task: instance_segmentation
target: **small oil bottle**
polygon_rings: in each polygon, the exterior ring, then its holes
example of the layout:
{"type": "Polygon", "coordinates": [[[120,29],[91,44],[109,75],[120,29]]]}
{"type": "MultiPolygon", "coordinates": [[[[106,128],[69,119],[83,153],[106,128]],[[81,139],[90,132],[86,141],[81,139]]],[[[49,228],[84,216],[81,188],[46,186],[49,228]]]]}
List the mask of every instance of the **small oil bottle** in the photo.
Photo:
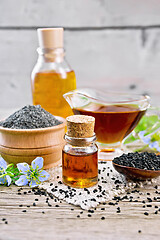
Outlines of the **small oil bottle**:
{"type": "Polygon", "coordinates": [[[85,188],[90,187],[96,184],[98,180],[98,148],[95,143],[96,137],[94,130],[95,118],[90,116],[80,115],[75,115],[67,117],[67,132],[65,135],[66,144],[63,149],[62,154],[62,174],[63,182],[67,185],[78,188],[85,188]]]}
{"type": "Polygon", "coordinates": [[[76,89],[76,79],[74,71],[71,68],[66,61],[64,56],[65,54],[63,46],[63,28],[40,28],[36,31],[38,32],[39,47],[37,51],[39,55],[38,60],[32,72],[31,79],[32,92],[33,104],[36,105],[40,105],[46,110],[52,114],[57,116],[66,117],[72,115],[73,113],[69,105],[63,97],[63,94],[72,90],[76,89]]]}

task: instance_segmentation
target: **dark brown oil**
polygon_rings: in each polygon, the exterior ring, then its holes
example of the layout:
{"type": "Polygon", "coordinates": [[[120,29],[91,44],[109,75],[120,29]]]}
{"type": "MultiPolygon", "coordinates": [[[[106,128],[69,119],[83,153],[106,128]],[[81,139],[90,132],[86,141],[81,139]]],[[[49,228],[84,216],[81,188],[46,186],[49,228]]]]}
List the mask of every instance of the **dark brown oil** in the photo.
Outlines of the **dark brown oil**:
{"type": "Polygon", "coordinates": [[[77,108],[73,109],[74,114],[78,114],[87,115],[95,117],[95,132],[97,137],[97,141],[103,143],[109,144],[112,143],[121,142],[135,127],[138,123],[141,118],[145,113],[146,109],[142,111],[135,107],[130,105],[123,106],[121,105],[113,105],[105,106],[101,105],[97,106],[97,104],[93,104],[86,109],[77,108]]]}
{"type": "Polygon", "coordinates": [[[68,185],[74,187],[82,188],[86,187],[90,187],[96,184],[98,180],[98,152],[96,151],[95,153],[89,154],[75,155],[67,153],[63,151],[62,154],[62,170],[63,182],[68,185]]]}

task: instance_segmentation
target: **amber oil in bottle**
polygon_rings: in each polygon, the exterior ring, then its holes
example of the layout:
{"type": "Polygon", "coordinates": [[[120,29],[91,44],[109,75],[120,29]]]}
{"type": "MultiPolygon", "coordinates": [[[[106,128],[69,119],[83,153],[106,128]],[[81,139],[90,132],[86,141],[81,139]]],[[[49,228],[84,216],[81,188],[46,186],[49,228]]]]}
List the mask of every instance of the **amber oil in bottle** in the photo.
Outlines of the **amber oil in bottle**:
{"type": "Polygon", "coordinates": [[[68,103],[67,103],[63,97],[63,94],[69,91],[76,89],[76,78],[74,72],[68,64],[65,59],[65,54],[63,46],[63,28],[41,28],[37,31],[38,33],[39,47],[37,51],[39,55],[38,60],[32,72],[31,80],[32,92],[33,104],[36,105],[38,104],[46,110],[52,114],[57,116],[66,117],[73,114],[72,110],[68,103]]]}
{"type": "Polygon", "coordinates": [[[85,188],[90,187],[96,184],[98,180],[98,148],[95,143],[96,137],[94,131],[94,125],[95,121],[94,117],[78,115],[74,115],[67,118],[67,132],[65,135],[66,144],[65,145],[62,152],[62,174],[63,182],[67,185],[78,188],[85,188]]]}

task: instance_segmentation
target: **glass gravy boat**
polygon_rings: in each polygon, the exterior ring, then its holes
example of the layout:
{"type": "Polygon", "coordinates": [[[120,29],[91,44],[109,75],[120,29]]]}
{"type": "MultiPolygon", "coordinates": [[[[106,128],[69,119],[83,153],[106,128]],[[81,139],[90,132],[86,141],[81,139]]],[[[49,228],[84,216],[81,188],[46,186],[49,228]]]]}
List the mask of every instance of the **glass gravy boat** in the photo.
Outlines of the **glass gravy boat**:
{"type": "Polygon", "coordinates": [[[101,153],[100,158],[107,159],[111,159],[116,156],[120,155],[124,151],[123,147],[122,142],[125,137],[135,128],[142,117],[145,113],[147,109],[150,105],[150,97],[136,94],[128,94],[124,93],[110,92],[88,88],[84,88],[71,91],[63,95],[64,97],[71,107],[74,113],[74,114],[78,114],[87,115],[95,117],[95,131],[99,148],[101,153]]]}

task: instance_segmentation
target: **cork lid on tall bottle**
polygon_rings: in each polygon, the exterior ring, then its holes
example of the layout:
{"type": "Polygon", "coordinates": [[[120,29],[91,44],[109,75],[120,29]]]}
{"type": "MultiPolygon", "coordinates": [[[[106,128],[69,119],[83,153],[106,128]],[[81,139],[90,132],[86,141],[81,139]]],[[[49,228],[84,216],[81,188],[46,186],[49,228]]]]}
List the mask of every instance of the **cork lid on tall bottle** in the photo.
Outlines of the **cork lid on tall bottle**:
{"type": "Polygon", "coordinates": [[[94,133],[95,118],[91,116],[81,115],[74,115],[66,118],[67,122],[67,132],[66,134],[71,137],[76,138],[86,138],[93,137],[94,133]]]}
{"type": "Polygon", "coordinates": [[[39,47],[43,49],[45,48],[54,49],[59,48],[63,48],[63,35],[64,29],[62,28],[39,28],[37,29],[38,37],[39,47]]]}

